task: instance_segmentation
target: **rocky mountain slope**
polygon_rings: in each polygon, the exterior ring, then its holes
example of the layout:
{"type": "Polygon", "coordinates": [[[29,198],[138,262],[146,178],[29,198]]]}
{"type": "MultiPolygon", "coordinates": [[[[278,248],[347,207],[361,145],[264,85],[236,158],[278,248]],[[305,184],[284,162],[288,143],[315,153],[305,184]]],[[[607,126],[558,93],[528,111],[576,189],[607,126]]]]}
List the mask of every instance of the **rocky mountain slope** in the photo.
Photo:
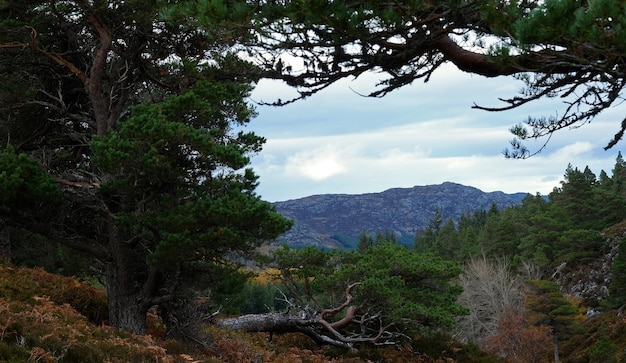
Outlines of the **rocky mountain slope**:
{"type": "Polygon", "coordinates": [[[279,238],[278,243],[295,247],[314,245],[338,248],[351,248],[355,246],[361,233],[373,234],[380,232],[393,232],[401,243],[411,244],[417,230],[426,227],[435,214],[436,209],[440,211],[445,221],[450,218],[457,221],[463,213],[489,209],[494,202],[499,209],[519,203],[528,194],[524,193],[507,194],[500,192],[484,192],[476,188],[448,182],[438,185],[417,186],[410,188],[394,188],[382,192],[356,195],[336,194],[317,195],[275,203],[278,212],[295,221],[294,228],[279,238]]]}

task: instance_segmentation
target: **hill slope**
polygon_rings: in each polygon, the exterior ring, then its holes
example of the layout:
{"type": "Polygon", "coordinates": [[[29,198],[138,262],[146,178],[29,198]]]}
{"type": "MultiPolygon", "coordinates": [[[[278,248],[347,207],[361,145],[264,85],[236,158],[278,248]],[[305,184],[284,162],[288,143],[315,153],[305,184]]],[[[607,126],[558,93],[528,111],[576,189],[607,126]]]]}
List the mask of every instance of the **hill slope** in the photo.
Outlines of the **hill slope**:
{"type": "Polygon", "coordinates": [[[417,230],[427,226],[433,217],[437,209],[441,211],[444,221],[450,218],[457,221],[463,213],[489,209],[494,202],[499,209],[522,202],[527,193],[506,194],[502,192],[484,192],[476,188],[448,182],[438,185],[416,186],[412,188],[394,188],[383,192],[356,195],[338,194],[315,195],[299,199],[274,203],[278,212],[295,221],[294,228],[279,238],[279,243],[297,247],[309,245],[344,248],[353,248],[362,233],[372,234],[379,232],[391,231],[404,243],[411,243],[417,230]]]}

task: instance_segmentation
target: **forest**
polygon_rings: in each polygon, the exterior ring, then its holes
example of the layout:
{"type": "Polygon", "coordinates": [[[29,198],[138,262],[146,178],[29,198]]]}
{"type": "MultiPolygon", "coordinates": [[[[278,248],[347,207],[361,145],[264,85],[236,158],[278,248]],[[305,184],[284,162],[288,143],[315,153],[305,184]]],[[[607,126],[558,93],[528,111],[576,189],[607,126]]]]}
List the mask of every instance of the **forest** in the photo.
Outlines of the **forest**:
{"type": "MultiPolygon", "coordinates": [[[[446,63],[481,77],[511,76],[525,84],[519,95],[501,97],[502,107],[473,106],[486,112],[515,109],[540,99],[556,100],[561,109],[552,116],[532,115],[510,129],[515,138],[503,157],[528,158],[544,150],[552,134],[588,124],[600,113],[623,102],[626,19],[623,1],[530,0],[356,1],[305,0],[255,1],[193,0],[0,0],[0,252],[3,257],[0,304],[0,360],[11,362],[230,361],[410,361],[611,362],[625,361],[622,338],[623,270],[624,161],[619,153],[611,176],[568,166],[562,184],[548,196],[529,196],[519,207],[470,213],[456,225],[437,213],[430,226],[418,233],[413,250],[396,244],[391,233],[363,237],[356,251],[276,248],[267,245],[293,225],[255,192],[260,179],[250,167],[250,158],[261,151],[266,139],[247,128],[257,114],[248,97],[260,79],[279,79],[297,91],[295,98],[271,102],[276,107],[303,100],[340,80],[375,71],[381,78],[369,95],[376,98],[417,81],[426,81],[446,63]],[[553,278],[609,255],[611,268],[595,277],[607,290],[594,300],[564,293],[553,278]],[[546,140],[537,150],[527,149],[524,140],[546,140]],[[581,309],[591,309],[596,318],[586,320],[581,309]]],[[[619,120],[604,146],[610,150],[622,141],[626,123],[619,120]]]]}

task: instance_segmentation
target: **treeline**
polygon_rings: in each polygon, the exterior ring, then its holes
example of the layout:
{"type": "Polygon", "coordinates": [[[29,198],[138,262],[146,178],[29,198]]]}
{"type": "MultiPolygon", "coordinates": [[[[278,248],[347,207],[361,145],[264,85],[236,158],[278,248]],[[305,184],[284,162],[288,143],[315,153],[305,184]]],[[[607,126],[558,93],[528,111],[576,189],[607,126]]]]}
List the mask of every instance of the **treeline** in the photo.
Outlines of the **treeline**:
{"type": "Polygon", "coordinates": [[[448,259],[462,262],[475,255],[500,256],[510,257],[512,262],[529,261],[542,268],[554,267],[564,262],[581,261],[598,257],[603,251],[604,244],[603,230],[623,220],[626,213],[626,163],[619,152],[611,177],[604,170],[597,176],[587,167],[582,170],[569,164],[565,172],[564,179],[548,196],[536,195],[529,195],[518,205],[499,211],[494,205],[491,209],[465,213],[456,224],[450,219],[445,220],[440,211],[436,211],[428,226],[419,230],[416,234],[414,248],[421,252],[433,252],[448,259]]]}

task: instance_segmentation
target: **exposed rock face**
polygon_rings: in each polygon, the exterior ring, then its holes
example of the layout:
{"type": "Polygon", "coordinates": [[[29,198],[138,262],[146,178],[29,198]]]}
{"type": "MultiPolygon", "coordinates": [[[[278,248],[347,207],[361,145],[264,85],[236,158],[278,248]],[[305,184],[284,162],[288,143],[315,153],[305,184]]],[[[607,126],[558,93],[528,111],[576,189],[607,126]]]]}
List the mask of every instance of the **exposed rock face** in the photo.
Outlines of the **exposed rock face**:
{"type": "Polygon", "coordinates": [[[336,194],[316,195],[299,199],[274,203],[278,212],[295,221],[294,228],[279,238],[279,244],[285,243],[295,247],[310,245],[344,248],[353,248],[361,233],[374,234],[378,232],[393,232],[401,242],[411,243],[417,230],[426,227],[439,209],[445,221],[450,218],[457,222],[463,213],[489,209],[493,202],[500,209],[520,203],[527,193],[506,194],[502,192],[493,192],[487,193],[475,188],[454,183],[447,182],[439,185],[418,186],[411,188],[394,188],[383,192],[357,195],[336,194]]]}
{"type": "Polygon", "coordinates": [[[582,262],[578,263],[574,266],[564,266],[553,275],[554,280],[558,283],[564,293],[568,294],[582,301],[584,305],[593,307],[608,294],[608,287],[612,279],[611,267],[618,251],[618,241],[622,238],[607,238],[600,258],[594,259],[588,262],[582,262]]]}

